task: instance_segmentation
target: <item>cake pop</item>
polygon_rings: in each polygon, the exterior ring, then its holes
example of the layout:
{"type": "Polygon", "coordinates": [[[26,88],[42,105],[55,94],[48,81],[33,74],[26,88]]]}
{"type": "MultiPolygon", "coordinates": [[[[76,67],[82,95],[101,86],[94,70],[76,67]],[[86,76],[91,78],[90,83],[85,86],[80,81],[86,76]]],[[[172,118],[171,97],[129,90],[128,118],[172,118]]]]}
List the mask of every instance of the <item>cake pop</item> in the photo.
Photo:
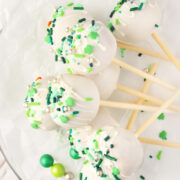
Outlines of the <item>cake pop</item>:
{"type": "Polygon", "coordinates": [[[60,126],[67,127],[79,127],[87,124],[95,117],[97,112],[99,108],[99,93],[94,83],[89,79],[84,78],[79,76],[61,75],[63,76],[54,77],[38,78],[29,88],[26,99],[25,98],[25,103],[27,107],[27,116],[30,121],[32,126],[36,129],[40,128],[45,129],[49,129],[50,125],[48,124],[54,124],[54,122],[60,126]]]}
{"type": "Polygon", "coordinates": [[[110,16],[110,20],[109,27],[110,29],[118,40],[120,40],[128,42],[139,42],[144,40],[148,37],[154,32],[160,21],[161,17],[161,12],[156,1],[152,0],[132,0],[134,1],[126,0],[120,0],[117,5],[111,13],[110,16]]]}
{"type": "MultiPolygon", "coordinates": [[[[110,64],[115,55],[116,51],[116,41],[112,34],[104,24],[91,18],[83,8],[82,12],[71,10],[74,13],[64,13],[62,16],[63,18],[58,18],[54,17],[54,20],[50,22],[54,22],[48,30],[47,42],[51,44],[53,49],[55,52],[55,61],[61,62],[65,67],[70,74],[84,74],[82,75],[94,74],[102,70],[110,64]],[[63,16],[66,14],[68,14],[64,17],[63,16]],[[51,32],[49,32],[51,28],[51,32]]],[[[62,10],[61,11],[62,7],[57,9],[55,14],[59,14],[62,10]]]]}
{"type": "MultiPolygon", "coordinates": [[[[123,129],[119,127],[115,127],[107,126],[97,130],[93,129],[91,134],[89,129],[85,137],[81,132],[85,133],[84,131],[77,129],[71,129],[69,137],[71,146],[70,155],[74,160],[75,154],[78,158],[82,157],[85,159],[83,165],[84,166],[91,165],[94,170],[97,176],[101,177],[112,178],[117,177],[115,178],[127,177],[132,175],[138,168],[141,164],[143,160],[143,150],[141,145],[135,135],[130,132],[123,129]],[[85,143],[86,140],[86,145],[85,143]],[[132,151],[133,148],[133,153],[132,151]]],[[[85,175],[92,177],[89,173],[85,175]]],[[[85,172],[86,166],[84,170],[85,172]]]]}

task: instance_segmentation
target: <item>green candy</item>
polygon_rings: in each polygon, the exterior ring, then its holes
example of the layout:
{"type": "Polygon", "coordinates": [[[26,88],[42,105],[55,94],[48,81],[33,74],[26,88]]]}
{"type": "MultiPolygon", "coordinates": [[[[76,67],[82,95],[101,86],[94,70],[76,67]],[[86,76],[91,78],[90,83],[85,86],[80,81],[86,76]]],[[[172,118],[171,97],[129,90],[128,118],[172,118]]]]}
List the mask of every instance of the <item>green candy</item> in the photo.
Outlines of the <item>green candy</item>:
{"type": "Polygon", "coordinates": [[[53,176],[57,178],[62,177],[66,174],[66,172],[64,166],[62,164],[58,163],[59,164],[54,164],[51,168],[51,172],[53,176]]]}
{"type": "Polygon", "coordinates": [[[41,156],[40,161],[40,163],[43,167],[48,168],[52,166],[53,166],[54,162],[54,159],[51,155],[47,154],[43,154],[45,155],[41,156]]]}
{"type": "Polygon", "coordinates": [[[61,114],[60,119],[62,123],[67,123],[68,121],[68,117],[62,115],[61,114]]]}
{"type": "Polygon", "coordinates": [[[78,151],[73,148],[71,148],[69,154],[72,159],[80,159],[81,157],[79,155],[78,151]]]}
{"type": "Polygon", "coordinates": [[[92,39],[95,40],[98,36],[99,38],[99,34],[97,32],[91,31],[93,32],[90,32],[88,36],[92,39]]]}
{"type": "Polygon", "coordinates": [[[50,43],[52,41],[50,39],[52,38],[48,35],[44,38],[44,39],[46,43],[50,43]]]}
{"type": "Polygon", "coordinates": [[[75,102],[73,98],[69,97],[65,100],[65,104],[70,107],[74,106],[75,104],[75,102]]]}
{"type": "Polygon", "coordinates": [[[94,47],[90,45],[87,45],[84,49],[84,53],[91,55],[93,52],[94,47]]]}
{"type": "Polygon", "coordinates": [[[112,173],[115,175],[119,175],[120,173],[119,169],[114,167],[113,169],[112,167],[112,173]]]}

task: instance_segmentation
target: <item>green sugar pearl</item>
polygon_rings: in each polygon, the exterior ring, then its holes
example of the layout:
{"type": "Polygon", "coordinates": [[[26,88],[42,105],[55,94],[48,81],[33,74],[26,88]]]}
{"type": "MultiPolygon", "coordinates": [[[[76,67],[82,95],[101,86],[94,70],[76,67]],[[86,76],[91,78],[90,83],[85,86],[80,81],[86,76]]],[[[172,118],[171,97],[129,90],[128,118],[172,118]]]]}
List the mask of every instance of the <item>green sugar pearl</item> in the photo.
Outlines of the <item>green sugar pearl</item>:
{"type": "Polygon", "coordinates": [[[54,158],[50,155],[49,154],[45,154],[41,156],[40,161],[41,166],[46,167],[44,168],[48,168],[52,166],[53,166],[54,162],[54,158]]]}
{"type": "Polygon", "coordinates": [[[81,157],[79,155],[78,151],[73,148],[71,148],[69,154],[72,159],[80,159],[81,157]]]}
{"type": "Polygon", "coordinates": [[[119,175],[120,173],[119,169],[114,167],[112,169],[112,173],[115,175],[119,175]]]}
{"type": "Polygon", "coordinates": [[[51,172],[53,176],[57,178],[62,177],[66,174],[66,171],[63,165],[59,163],[58,164],[54,164],[51,168],[51,172]]]}
{"type": "Polygon", "coordinates": [[[60,118],[61,122],[63,123],[67,123],[68,122],[68,118],[65,116],[61,115],[60,118]]]}
{"type": "Polygon", "coordinates": [[[69,97],[65,100],[65,104],[70,107],[74,106],[75,104],[75,102],[73,98],[69,97]]]}

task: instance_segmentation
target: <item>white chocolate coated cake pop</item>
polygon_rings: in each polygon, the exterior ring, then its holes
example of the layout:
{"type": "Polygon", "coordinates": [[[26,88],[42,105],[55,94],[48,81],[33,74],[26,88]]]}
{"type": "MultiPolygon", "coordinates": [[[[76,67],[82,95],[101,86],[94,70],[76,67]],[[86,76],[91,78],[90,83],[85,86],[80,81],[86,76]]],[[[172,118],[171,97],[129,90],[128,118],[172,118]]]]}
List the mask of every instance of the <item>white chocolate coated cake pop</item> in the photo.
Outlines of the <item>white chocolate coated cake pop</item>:
{"type": "Polygon", "coordinates": [[[99,91],[101,99],[108,99],[116,89],[117,87],[119,77],[120,73],[120,67],[114,64],[110,64],[110,65],[98,73],[94,75],[90,76],[90,77],[95,83],[99,91]]]}
{"type": "Polygon", "coordinates": [[[44,78],[28,90],[28,94],[25,100],[28,108],[27,113],[28,113],[28,118],[33,121],[33,125],[36,129],[42,125],[48,125],[44,118],[44,114],[48,114],[48,123],[53,123],[54,121],[57,125],[68,128],[85,126],[85,125],[89,124],[96,115],[99,109],[99,93],[96,86],[92,80],[80,76],[62,75],[61,76],[44,78]],[[29,114],[32,110],[33,114],[32,118],[29,114]]]}
{"type": "MultiPolygon", "coordinates": [[[[134,134],[129,131],[123,129],[119,127],[106,126],[100,129],[96,130],[91,134],[89,129],[85,139],[85,134],[82,135],[82,130],[75,129],[71,129],[69,137],[71,146],[70,155],[73,159],[78,159],[82,156],[85,160],[83,166],[90,165],[94,170],[97,176],[104,178],[104,177],[112,179],[115,178],[129,177],[133,175],[137,170],[140,166],[143,160],[143,149],[140,143],[134,134]],[[86,140],[86,145],[84,145],[86,140]]],[[[87,173],[86,176],[89,179],[91,179],[91,174],[87,173]]]]}
{"type": "Polygon", "coordinates": [[[95,74],[102,70],[110,64],[112,60],[115,56],[117,46],[116,45],[116,41],[112,34],[105,25],[101,21],[97,21],[90,17],[85,13],[81,13],[81,15],[77,15],[74,13],[68,16],[62,20],[61,18],[56,18],[53,25],[48,30],[48,35],[46,38],[47,42],[52,44],[52,46],[55,52],[55,60],[63,65],[67,70],[71,74],[80,74],[84,75],[95,74]],[[64,22],[62,25],[62,21],[64,22]]]}
{"type": "Polygon", "coordinates": [[[109,27],[117,39],[117,40],[121,40],[127,42],[133,43],[140,42],[147,39],[155,30],[155,28],[159,25],[161,17],[161,12],[159,7],[158,6],[157,1],[153,0],[120,0],[117,5],[111,13],[110,16],[110,20],[109,27]]]}

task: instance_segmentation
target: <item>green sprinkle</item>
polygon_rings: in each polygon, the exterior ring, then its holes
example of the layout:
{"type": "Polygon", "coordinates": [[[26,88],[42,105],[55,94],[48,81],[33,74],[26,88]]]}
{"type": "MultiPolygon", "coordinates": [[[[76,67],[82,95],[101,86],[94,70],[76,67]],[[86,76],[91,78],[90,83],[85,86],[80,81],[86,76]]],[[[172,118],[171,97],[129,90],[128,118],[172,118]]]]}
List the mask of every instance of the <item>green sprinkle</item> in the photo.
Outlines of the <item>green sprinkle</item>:
{"type": "Polygon", "coordinates": [[[99,145],[98,147],[98,143],[97,140],[94,141],[95,149],[98,149],[99,145]]]}
{"type": "Polygon", "coordinates": [[[31,109],[29,108],[28,108],[26,113],[27,117],[30,117],[30,113],[31,109]]]}
{"type": "Polygon", "coordinates": [[[68,97],[65,101],[65,104],[70,107],[74,106],[75,105],[75,101],[72,97],[68,97]]]}
{"type": "Polygon", "coordinates": [[[106,141],[108,141],[110,138],[110,136],[108,136],[103,139],[106,141]]]}
{"type": "Polygon", "coordinates": [[[106,154],[103,156],[108,159],[113,161],[117,161],[117,159],[106,154]]]}
{"type": "Polygon", "coordinates": [[[93,31],[89,33],[88,37],[89,37],[94,40],[98,37],[99,37],[99,34],[96,32],[93,31]]]}
{"type": "Polygon", "coordinates": [[[103,131],[100,129],[98,130],[97,130],[96,134],[98,135],[103,131]]]}
{"type": "Polygon", "coordinates": [[[119,25],[119,19],[117,17],[115,20],[115,24],[118,25],[119,25]]]}
{"type": "Polygon", "coordinates": [[[111,22],[108,24],[108,28],[109,28],[111,32],[114,32],[115,29],[112,23],[111,22]]]}
{"type": "Polygon", "coordinates": [[[33,124],[32,122],[31,127],[35,129],[39,129],[38,125],[34,123],[33,124]]]}
{"type": "Polygon", "coordinates": [[[31,106],[40,106],[40,102],[32,102],[27,105],[31,106]]]}
{"type": "Polygon", "coordinates": [[[83,99],[86,101],[92,101],[94,99],[90,97],[87,97],[83,99]]]}
{"type": "Polygon", "coordinates": [[[63,123],[67,123],[68,122],[68,118],[65,116],[61,115],[60,118],[61,122],[63,123]]]}
{"type": "Polygon", "coordinates": [[[149,158],[152,159],[154,157],[151,155],[149,155],[149,158]]]}
{"type": "Polygon", "coordinates": [[[113,176],[115,179],[116,180],[121,180],[118,176],[113,174],[113,176]]]}
{"type": "Polygon", "coordinates": [[[56,52],[60,55],[61,55],[61,51],[58,47],[58,49],[56,49],[56,52]]]}
{"type": "Polygon", "coordinates": [[[92,72],[92,67],[89,67],[87,70],[88,73],[92,72]]]}
{"type": "Polygon", "coordinates": [[[155,23],[155,27],[158,28],[160,26],[156,24],[155,23]]]}
{"type": "Polygon", "coordinates": [[[86,21],[86,18],[81,18],[83,19],[80,19],[79,18],[78,23],[82,23],[82,22],[86,21]]]}
{"type": "Polygon", "coordinates": [[[75,117],[73,116],[75,115],[71,114],[68,116],[72,119],[75,117]]]}
{"type": "Polygon", "coordinates": [[[162,152],[164,151],[161,151],[163,150],[159,151],[156,157],[159,161],[161,158],[162,152]]]}
{"type": "Polygon", "coordinates": [[[72,9],[77,10],[84,10],[84,7],[75,7],[72,9]]]}
{"type": "Polygon", "coordinates": [[[112,173],[115,175],[119,175],[120,173],[119,169],[114,167],[112,169],[112,173]]]}
{"type": "Polygon", "coordinates": [[[164,120],[165,118],[165,117],[164,113],[162,113],[158,116],[158,120],[164,120]]]}
{"type": "Polygon", "coordinates": [[[145,177],[141,175],[140,174],[140,179],[145,180],[145,177]]]}
{"type": "Polygon", "coordinates": [[[65,6],[70,7],[74,5],[74,3],[73,2],[68,4],[65,6]]]}
{"type": "Polygon", "coordinates": [[[148,72],[150,72],[152,67],[152,64],[149,64],[148,67],[148,72]]]}
{"type": "Polygon", "coordinates": [[[91,55],[93,52],[94,47],[88,44],[84,49],[84,53],[91,55]]]}
{"type": "Polygon", "coordinates": [[[70,69],[72,68],[67,68],[67,72],[70,74],[73,74],[72,70],[70,69]]]}
{"type": "Polygon", "coordinates": [[[77,29],[77,32],[81,32],[85,30],[83,29],[85,28],[81,27],[77,29]]]}
{"type": "Polygon", "coordinates": [[[63,10],[59,12],[61,13],[59,15],[62,17],[64,15],[64,11],[63,10]]]}
{"type": "Polygon", "coordinates": [[[82,180],[83,176],[83,174],[81,173],[79,173],[79,180],[82,180]]]}
{"type": "Polygon", "coordinates": [[[159,133],[159,137],[163,140],[167,140],[167,132],[166,131],[162,131],[159,133]]]}
{"type": "Polygon", "coordinates": [[[87,57],[83,54],[74,54],[74,57],[77,58],[84,58],[87,57]]]}
{"type": "Polygon", "coordinates": [[[131,10],[129,11],[135,11],[139,10],[139,7],[134,7],[129,9],[131,10]]]}
{"type": "Polygon", "coordinates": [[[83,165],[86,165],[89,161],[90,160],[85,160],[87,161],[83,162],[83,165]]]}
{"type": "Polygon", "coordinates": [[[41,124],[41,122],[36,120],[34,120],[34,124],[39,125],[41,124]]]}
{"type": "Polygon", "coordinates": [[[40,83],[38,81],[35,85],[36,87],[40,85],[40,83]]]}
{"type": "Polygon", "coordinates": [[[63,102],[60,101],[58,104],[59,106],[63,105],[63,102]]]}
{"type": "Polygon", "coordinates": [[[50,43],[51,42],[51,38],[48,34],[44,39],[44,40],[46,43],[50,43]]]}
{"type": "Polygon", "coordinates": [[[98,167],[102,164],[103,160],[102,157],[98,162],[96,166],[97,167],[98,167]]]}
{"type": "Polygon", "coordinates": [[[142,10],[142,6],[143,8],[144,3],[141,3],[139,7],[139,10],[142,10]]]}
{"type": "Polygon", "coordinates": [[[93,156],[89,153],[87,154],[90,159],[93,160],[94,160],[93,156]]]}
{"type": "Polygon", "coordinates": [[[125,48],[120,48],[121,53],[121,57],[124,58],[125,56],[125,48]]]}
{"type": "Polygon", "coordinates": [[[74,110],[73,115],[75,115],[79,114],[79,111],[75,111],[74,110]]]}

